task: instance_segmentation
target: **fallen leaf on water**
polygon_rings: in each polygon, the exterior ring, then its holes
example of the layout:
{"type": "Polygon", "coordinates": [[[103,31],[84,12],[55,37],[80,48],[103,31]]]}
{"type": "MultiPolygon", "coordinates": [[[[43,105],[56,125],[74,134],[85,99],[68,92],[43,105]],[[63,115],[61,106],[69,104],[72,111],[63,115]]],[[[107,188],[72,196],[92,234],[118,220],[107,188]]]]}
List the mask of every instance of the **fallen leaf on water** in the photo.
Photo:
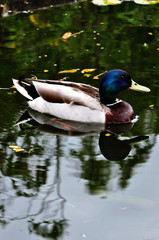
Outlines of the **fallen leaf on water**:
{"type": "Polygon", "coordinates": [[[26,149],[19,147],[21,146],[13,145],[9,145],[10,148],[14,150],[12,151],[19,152],[24,151],[26,149]]]}
{"type": "Polygon", "coordinates": [[[105,71],[93,77],[93,79],[100,79],[100,76],[104,75],[107,71],[105,71]]]}
{"type": "Polygon", "coordinates": [[[58,74],[67,73],[74,73],[78,71],[80,69],[70,69],[72,70],[67,70],[59,71],[58,74]]]}
{"type": "Polygon", "coordinates": [[[29,155],[34,149],[34,146],[31,146],[30,150],[28,152],[29,155]]]}
{"type": "Polygon", "coordinates": [[[50,70],[44,70],[44,72],[48,72],[50,70]]]}
{"type": "Polygon", "coordinates": [[[105,136],[108,137],[112,135],[110,133],[106,133],[105,136]]]}
{"type": "Polygon", "coordinates": [[[62,37],[62,39],[66,40],[67,39],[71,37],[72,33],[70,32],[66,32],[62,37]]]}
{"type": "Polygon", "coordinates": [[[25,150],[22,148],[17,148],[19,149],[14,149],[16,150],[13,149],[15,152],[20,152],[25,150]]]}
{"type": "Polygon", "coordinates": [[[149,35],[153,35],[153,33],[152,32],[148,32],[149,35]]]}
{"type": "Polygon", "coordinates": [[[93,69],[84,69],[80,72],[83,73],[85,73],[92,72],[98,69],[94,68],[91,68],[93,69]]]}
{"type": "Polygon", "coordinates": [[[61,81],[65,81],[66,79],[67,78],[64,78],[60,79],[57,80],[61,81]]]}
{"type": "Polygon", "coordinates": [[[73,36],[83,33],[85,31],[81,30],[83,31],[77,32],[73,34],[70,32],[66,32],[62,37],[62,39],[66,40],[73,36]]]}
{"type": "Polygon", "coordinates": [[[13,85],[9,88],[11,89],[15,89],[17,88],[13,85]]]}
{"type": "Polygon", "coordinates": [[[37,76],[36,76],[32,74],[31,75],[32,77],[37,80],[38,79],[37,76]]]}
{"type": "Polygon", "coordinates": [[[155,107],[154,106],[153,104],[148,106],[151,108],[155,107]]]}

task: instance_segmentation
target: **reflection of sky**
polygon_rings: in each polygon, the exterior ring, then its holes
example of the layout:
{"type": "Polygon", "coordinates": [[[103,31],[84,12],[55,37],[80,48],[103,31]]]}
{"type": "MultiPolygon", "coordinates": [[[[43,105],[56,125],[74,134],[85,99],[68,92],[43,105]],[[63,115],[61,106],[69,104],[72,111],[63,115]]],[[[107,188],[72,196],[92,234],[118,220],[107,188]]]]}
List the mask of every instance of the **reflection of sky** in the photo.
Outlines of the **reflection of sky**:
{"type": "Polygon", "coordinates": [[[66,216],[69,216],[71,224],[70,232],[72,233],[70,239],[80,239],[80,237],[83,233],[88,239],[96,240],[97,239],[108,239],[115,240],[120,239],[125,240],[129,239],[129,240],[145,239],[149,237],[159,237],[159,230],[158,221],[159,215],[156,214],[159,212],[158,199],[158,188],[156,184],[159,182],[158,167],[159,164],[158,159],[159,140],[154,147],[151,159],[145,164],[141,165],[137,169],[135,174],[132,178],[128,187],[123,191],[109,192],[105,194],[106,198],[102,198],[103,194],[94,196],[91,196],[86,193],[84,185],[86,181],[78,179],[71,180],[72,176],[66,174],[64,167],[62,173],[63,179],[61,188],[64,184],[68,185],[71,183],[71,188],[63,187],[63,193],[67,199],[66,210],[66,216]]]}

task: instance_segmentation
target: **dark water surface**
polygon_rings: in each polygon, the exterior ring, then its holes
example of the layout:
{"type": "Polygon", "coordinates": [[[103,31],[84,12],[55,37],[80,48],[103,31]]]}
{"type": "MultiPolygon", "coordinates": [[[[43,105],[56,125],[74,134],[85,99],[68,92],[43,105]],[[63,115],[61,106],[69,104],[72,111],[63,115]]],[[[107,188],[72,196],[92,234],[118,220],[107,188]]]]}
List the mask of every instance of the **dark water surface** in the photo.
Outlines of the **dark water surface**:
{"type": "Polygon", "coordinates": [[[1,18],[0,23],[0,172],[0,239],[7,240],[13,238],[19,240],[63,239],[74,240],[86,239],[95,240],[159,240],[159,129],[159,60],[159,4],[144,5],[129,1],[118,5],[99,6],[87,1],[81,1],[68,5],[62,5],[37,11],[25,12],[1,18]],[[27,105],[24,98],[11,87],[13,78],[24,76],[29,77],[33,74],[42,79],[60,79],[66,77],[68,81],[83,82],[98,87],[101,80],[93,79],[95,75],[114,68],[121,68],[127,70],[135,81],[150,88],[152,92],[144,94],[130,91],[120,93],[120,97],[130,103],[139,117],[138,121],[132,126],[123,126],[119,129],[108,129],[104,131],[101,126],[73,124],[69,125],[64,125],[57,121],[52,121],[52,126],[48,126],[49,117],[30,111],[26,113],[27,105]],[[66,40],[60,39],[65,32],[78,33],[66,40]],[[80,69],[77,72],[58,74],[60,70],[80,69]],[[23,114],[23,119],[30,119],[29,123],[16,124],[23,114]],[[89,73],[81,73],[82,69],[89,69],[96,67],[96,71],[89,73]],[[10,145],[14,145],[24,148],[19,152],[15,152],[10,145]],[[115,135],[109,131],[116,131],[115,135]]]}

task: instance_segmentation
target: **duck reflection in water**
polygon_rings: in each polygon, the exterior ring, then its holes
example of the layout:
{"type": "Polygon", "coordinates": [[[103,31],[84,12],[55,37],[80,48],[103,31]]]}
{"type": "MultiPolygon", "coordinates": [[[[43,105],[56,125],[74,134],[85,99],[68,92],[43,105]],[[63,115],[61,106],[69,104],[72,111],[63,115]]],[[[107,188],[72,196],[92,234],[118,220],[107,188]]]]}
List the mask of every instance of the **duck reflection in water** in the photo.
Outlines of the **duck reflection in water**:
{"type": "Polygon", "coordinates": [[[42,114],[31,109],[28,109],[20,118],[16,125],[19,125],[21,129],[34,129],[37,131],[46,132],[59,135],[70,136],[85,136],[89,135],[100,134],[99,139],[99,147],[102,154],[107,160],[114,161],[120,161],[126,158],[129,154],[131,150],[134,145],[149,138],[148,136],[140,136],[125,140],[118,139],[118,135],[125,132],[130,131],[134,124],[133,123],[129,123],[121,125],[112,125],[96,124],[92,124],[61,120],[46,114],[42,114]],[[25,122],[33,126],[30,127],[24,127],[25,122]]]}

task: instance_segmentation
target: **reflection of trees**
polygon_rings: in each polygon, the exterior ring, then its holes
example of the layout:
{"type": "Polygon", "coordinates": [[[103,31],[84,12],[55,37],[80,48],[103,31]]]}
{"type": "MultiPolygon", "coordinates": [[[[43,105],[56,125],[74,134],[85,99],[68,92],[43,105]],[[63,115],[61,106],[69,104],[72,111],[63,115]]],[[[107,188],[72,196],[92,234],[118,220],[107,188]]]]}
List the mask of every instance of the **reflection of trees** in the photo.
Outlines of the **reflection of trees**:
{"type": "MultiPolygon", "coordinates": [[[[59,209],[55,209],[55,213],[53,215],[59,211],[60,213],[59,219],[57,220],[54,219],[54,217],[47,221],[45,218],[44,221],[38,222],[34,219],[30,221],[30,225],[29,228],[30,232],[36,232],[36,234],[38,234],[44,237],[55,239],[57,239],[63,235],[66,227],[68,226],[67,221],[64,216],[64,209],[65,199],[61,196],[60,189],[60,158],[61,154],[60,143],[60,137],[57,136],[56,139],[57,139],[56,143],[57,143],[56,149],[57,153],[56,158],[57,162],[55,175],[54,182],[51,188],[48,192],[47,198],[50,193],[51,193],[55,186],[56,186],[58,199],[52,200],[51,199],[51,204],[55,204],[54,202],[55,200],[55,202],[60,200],[61,203],[59,203],[59,209]]],[[[44,208],[43,211],[45,210],[44,208]]]]}
{"type": "MultiPolygon", "coordinates": [[[[114,162],[103,160],[98,159],[99,151],[97,154],[96,146],[97,142],[95,137],[91,136],[86,138],[81,139],[82,143],[81,145],[81,149],[77,151],[73,151],[71,154],[77,158],[79,158],[82,163],[82,170],[81,177],[88,181],[87,186],[90,193],[95,193],[99,190],[109,190],[109,185],[112,179],[118,177],[118,186],[121,188],[126,188],[128,184],[134,173],[136,167],[141,164],[146,162],[150,153],[150,150],[154,144],[151,140],[147,140],[142,136],[140,141],[146,140],[147,141],[141,143],[137,142],[137,138],[130,140],[130,148],[127,155],[133,146],[134,154],[129,156],[125,155],[126,159],[121,160],[114,162]],[[136,139],[136,144],[134,143],[136,139]],[[113,174],[115,170],[115,175],[113,174]]],[[[120,151],[122,155],[121,149],[122,145],[121,146],[122,141],[117,140],[120,142],[116,146],[116,148],[113,148],[113,141],[112,143],[111,150],[109,149],[108,142],[104,142],[105,146],[103,146],[106,150],[108,155],[110,156],[111,152],[115,151],[115,155],[115,156],[119,156],[120,160],[120,155],[116,151],[120,151]]],[[[124,149],[126,147],[124,141],[128,142],[128,140],[123,140],[123,145],[124,149]]],[[[117,158],[113,160],[118,160],[117,158]]]]}
{"type": "Polygon", "coordinates": [[[9,15],[14,14],[20,12],[35,10],[44,8],[53,7],[53,6],[55,7],[63,5],[71,4],[80,1],[78,0],[43,0],[39,1],[33,0],[26,0],[28,1],[22,0],[8,0],[6,5],[1,5],[1,9],[2,8],[0,13],[2,16],[5,15],[9,15]]]}
{"type": "MultiPolygon", "coordinates": [[[[40,157],[45,158],[42,152],[39,152],[39,147],[38,142],[33,146],[37,148],[36,153],[40,153],[36,162],[34,159],[34,163],[29,161],[30,156],[26,153],[18,154],[16,158],[14,153],[8,154],[10,157],[6,159],[6,161],[1,161],[1,171],[7,175],[1,174],[0,179],[0,191],[4,194],[3,198],[1,195],[0,214],[0,223],[5,225],[11,221],[9,220],[16,220],[29,219],[29,229],[31,233],[33,231],[40,235],[48,238],[57,239],[64,234],[65,229],[68,225],[64,215],[65,200],[62,196],[60,192],[60,160],[61,152],[60,141],[60,137],[57,136],[55,140],[56,145],[54,145],[55,149],[55,156],[48,158],[44,159],[40,163],[40,157]],[[17,206],[18,199],[24,198],[26,203],[21,212],[21,206],[17,206]],[[12,194],[7,194],[8,188],[12,190],[12,194]],[[48,171],[48,167],[52,165],[52,170],[48,171]],[[52,178],[52,182],[51,179],[48,185],[48,178],[52,178]],[[7,187],[5,182],[9,182],[7,187]],[[25,157],[28,160],[25,163],[25,157]],[[14,207],[15,211],[11,212],[14,207]],[[55,164],[51,163],[55,160],[55,164]],[[9,163],[6,167],[7,161],[9,163]],[[54,174],[53,169],[55,172],[54,174]]],[[[41,149],[43,148],[44,153],[44,149],[41,145],[41,149]]],[[[30,135],[30,139],[32,138],[30,135]]]]}
{"type": "Polygon", "coordinates": [[[119,186],[122,188],[126,188],[129,183],[130,180],[133,175],[134,172],[136,167],[141,164],[146,163],[152,147],[154,143],[151,143],[149,140],[146,145],[143,147],[139,145],[137,145],[135,146],[135,150],[136,154],[130,157],[129,157],[127,161],[122,161],[119,163],[120,169],[120,173],[119,186]]]}
{"type": "MultiPolygon", "coordinates": [[[[151,89],[155,83],[157,86],[158,58],[154,52],[158,47],[158,21],[156,21],[159,11],[154,5],[148,7],[143,5],[141,12],[139,5],[135,5],[127,2],[117,6],[111,6],[104,8],[98,8],[87,1],[80,3],[82,8],[78,8],[78,4],[73,4],[69,6],[65,6],[57,10],[53,8],[36,12],[25,16],[17,15],[10,18],[3,18],[0,24],[0,41],[2,45],[1,52],[3,57],[0,61],[3,70],[1,73],[2,79],[5,78],[9,86],[11,77],[28,76],[32,73],[36,75],[40,78],[57,78],[57,71],[63,69],[95,67],[102,71],[113,68],[116,66],[127,69],[133,74],[133,78],[138,78],[139,82],[144,81],[151,89]],[[60,38],[65,32],[70,31],[73,33],[83,30],[85,31],[81,34],[71,38],[64,43],[60,38]],[[44,68],[49,70],[47,74],[43,72],[44,68]],[[144,64],[144,72],[140,70],[144,64]],[[152,36],[147,33],[152,31],[152,36]],[[143,47],[145,42],[148,47],[143,47]],[[154,66],[156,72],[152,71],[154,66]]],[[[77,76],[72,76],[73,80],[77,79],[77,76]]],[[[90,78],[84,80],[90,83],[90,78]]],[[[141,103],[142,106],[146,101],[142,100],[141,103]]],[[[79,78],[78,75],[78,81],[85,81],[79,78]]],[[[158,86],[154,91],[158,92],[158,86]]],[[[148,100],[148,104],[153,104],[148,100]]],[[[98,85],[96,80],[94,84],[98,85]]],[[[141,97],[136,95],[138,99],[141,97]]]]}
{"type": "Polygon", "coordinates": [[[102,190],[103,188],[107,188],[106,186],[109,180],[110,174],[110,165],[111,165],[109,161],[101,160],[97,160],[96,143],[96,139],[99,139],[94,136],[89,136],[91,137],[85,137],[81,139],[82,143],[81,145],[81,149],[77,151],[73,150],[71,154],[80,160],[82,164],[81,167],[81,178],[83,178],[87,180],[88,181],[87,186],[91,194],[98,192],[98,190],[102,190]]]}

